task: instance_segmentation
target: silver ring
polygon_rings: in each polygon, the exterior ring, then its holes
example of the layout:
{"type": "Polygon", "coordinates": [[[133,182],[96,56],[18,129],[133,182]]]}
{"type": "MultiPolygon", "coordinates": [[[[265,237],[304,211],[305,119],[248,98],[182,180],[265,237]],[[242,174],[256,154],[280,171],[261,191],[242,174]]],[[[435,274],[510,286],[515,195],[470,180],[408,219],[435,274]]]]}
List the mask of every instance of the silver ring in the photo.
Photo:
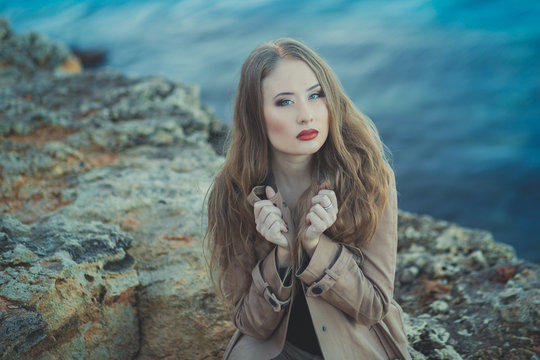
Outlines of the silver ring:
{"type": "Polygon", "coordinates": [[[325,207],[322,208],[326,211],[330,209],[333,205],[334,204],[330,203],[331,204],[325,207]]]}

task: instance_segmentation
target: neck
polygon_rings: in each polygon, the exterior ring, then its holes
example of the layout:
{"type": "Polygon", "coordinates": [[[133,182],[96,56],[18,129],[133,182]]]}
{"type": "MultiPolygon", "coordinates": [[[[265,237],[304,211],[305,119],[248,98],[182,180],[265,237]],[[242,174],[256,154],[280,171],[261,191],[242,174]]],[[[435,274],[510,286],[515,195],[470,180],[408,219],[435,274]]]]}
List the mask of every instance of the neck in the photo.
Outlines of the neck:
{"type": "Polygon", "coordinates": [[[296,206],[296,203],[301,194],[310,186],[312,180],[311,175],[311,165],[312,155],[303,155],[301,156],[287,155],[274,152],[272,158],[272,170],[277,187],[287,203],[293,208],[296,206]]]}
{"type": "Polygon", "coordinates": [[[311,182],[311,163],[312,155],[301,155],[303,156],[287,155],[274,153],[272,157],[272,171],[277,182],[283,185],[290,187],[300,183],[307,183],[311,182]]]}

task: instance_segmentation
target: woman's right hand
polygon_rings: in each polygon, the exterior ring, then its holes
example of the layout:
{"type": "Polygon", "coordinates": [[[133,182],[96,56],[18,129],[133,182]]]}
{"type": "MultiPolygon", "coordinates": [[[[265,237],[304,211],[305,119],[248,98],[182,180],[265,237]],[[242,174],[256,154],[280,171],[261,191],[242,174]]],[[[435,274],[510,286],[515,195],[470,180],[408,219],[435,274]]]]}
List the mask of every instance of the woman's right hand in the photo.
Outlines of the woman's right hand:
{"type": "MultiPolygon", "coordinates": [[[[283,234],[289,232],[282,217],[281,210],[277,207],[269,200],[260,200],[254,204],[254,211],[256,227],[257,231],[267,240],[275,244],[288,250],[289,244],[287,239],[283,234]]],[[[268,186],[265,188],[267,199],[273,198],[276,194],[272,187],[268,186]]]]}

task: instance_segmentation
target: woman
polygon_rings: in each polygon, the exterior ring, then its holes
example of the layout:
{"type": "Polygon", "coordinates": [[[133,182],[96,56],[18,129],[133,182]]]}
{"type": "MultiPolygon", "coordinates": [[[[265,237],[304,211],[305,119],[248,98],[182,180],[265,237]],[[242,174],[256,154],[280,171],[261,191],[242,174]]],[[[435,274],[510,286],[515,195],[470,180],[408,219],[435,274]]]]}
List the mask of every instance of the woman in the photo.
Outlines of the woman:
{"type": "Polygon", "coordinates": [[[409,359],[400,308],[392,299],[397,246],[397,205],[394,175],[385,158],[384,147],[372,122],[355,109],[330,67],[308,47],[292,39],[281,39],[258,46],[243,63],[235,106],[232,136],[224,167],[217,176],[208,197],[209,223],[207,237],[210,253],[210,271],[214,284],[226,303],[237,330],[224,354],[227,359],[409,359]]]}

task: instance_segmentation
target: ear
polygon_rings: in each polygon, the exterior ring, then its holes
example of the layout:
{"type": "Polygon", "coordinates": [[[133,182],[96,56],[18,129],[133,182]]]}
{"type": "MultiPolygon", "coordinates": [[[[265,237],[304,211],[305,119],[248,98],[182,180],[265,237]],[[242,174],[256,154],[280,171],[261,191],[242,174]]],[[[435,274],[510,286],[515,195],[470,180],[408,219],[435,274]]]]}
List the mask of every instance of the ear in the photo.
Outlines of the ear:
{"type": "Polygon", "coordinates": [[[266,186],[265,190],[267,199],[269,199],[273,198],[276,194],[276,193],[272,187],[270,186],[266,186]]]}

